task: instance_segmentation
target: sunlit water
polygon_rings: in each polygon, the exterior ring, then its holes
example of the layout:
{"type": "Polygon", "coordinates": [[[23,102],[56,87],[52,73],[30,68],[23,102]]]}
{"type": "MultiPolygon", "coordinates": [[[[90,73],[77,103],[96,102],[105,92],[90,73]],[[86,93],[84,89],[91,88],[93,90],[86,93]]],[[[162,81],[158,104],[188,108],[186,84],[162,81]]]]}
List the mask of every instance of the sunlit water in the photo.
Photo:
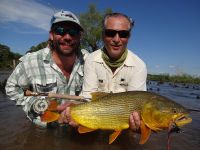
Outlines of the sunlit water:
{"type": "MultiPolygon", "coordinates": [[[[109,145],[108,142],[108,137],[111,132],[109,131],[97,131],[80,135],[76,130],[68,127],[50,128],[46,129],[37,127],[28,120],[23,112],[20,107],[15,106],[14,102],[10,101],[3,93],[0,93],[0,150],[165,150],[167,142],[167,132],[152,133],[150,139],[143,145],[138,145],[139,138],[139,134],[132,133],[128,130],[123,131],[122,133],[113,144],[109,145]]],[[[188,87],[181,85],[175,87],[167,83],[158,86],[156,82],[152,82],[148,85],[148,89],[155,92],[168,97],[174,100],[183,105],[192,109],[200,110],[200,100],[198,97],[200,93],[199,87],[191,85],[188,87]]],[[[176,133],[172,134],[171,139],[171,150],[188,150],[192,149],[195,150],[199,149],[200,145],[200,112],[194,112],[196,111],[190,113],[193,120],[193,122],[181,128],[185,131],[182,133],[176,133]]]]}

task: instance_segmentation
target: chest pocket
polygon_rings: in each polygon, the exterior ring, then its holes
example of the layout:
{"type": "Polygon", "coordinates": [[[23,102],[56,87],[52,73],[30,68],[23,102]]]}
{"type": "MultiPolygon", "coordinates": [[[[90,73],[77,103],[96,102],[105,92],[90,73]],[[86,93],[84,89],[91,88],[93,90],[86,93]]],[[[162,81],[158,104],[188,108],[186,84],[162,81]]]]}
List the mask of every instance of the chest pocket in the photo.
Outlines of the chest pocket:
{"type": "Polygon", "coordinates": [[[116,82],[117,86],[116,84],[116,90],[115,88],[116,92],[124,92],[128,90],[129,82],[131,81],[131,77],[130,72],[127,67],[123,67],[121,71],[120,69],[120,71],[117,75],[116,80],[117,78],[116,82]]]}
{"type": "Polygon", "coordinates": [[[117,82],[119,88],[119,92],[123,92],[127,91],[128,87],[128,83],[127,79],[122,77],[123,78],[119,78],[119,80],[117,82]]]}
{"type": "Polygon", "coordinates": [[[107,92],[108,90],[108,85],[107,85],[109,81],[108,80],[110,79],[106,78],[106,76],[105,72],[98,72],[97,77],[97,88],[98,86],[97,90],[101,92],[107,92]]]}
{"type": "Polygon", "coordinates": [[[42,81],[40,80],[35,80],[34,83],[35,83],[34,86],[35,91],[40,92],[56,92],[57,90],[57,82],[56,78],[52,78],[45,81],[43,79],[42,81]]]}

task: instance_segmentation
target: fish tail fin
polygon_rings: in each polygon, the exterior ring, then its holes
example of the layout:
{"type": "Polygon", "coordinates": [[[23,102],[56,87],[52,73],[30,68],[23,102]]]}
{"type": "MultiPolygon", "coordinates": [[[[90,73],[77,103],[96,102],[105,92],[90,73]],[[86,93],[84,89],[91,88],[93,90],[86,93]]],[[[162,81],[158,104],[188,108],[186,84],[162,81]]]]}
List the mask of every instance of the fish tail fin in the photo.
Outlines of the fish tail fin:
{"type": "Polygon", "coordinates": [[[49,123],[50,122],[52,122],[58,120],[60,116],[58,113],[49,111],[47,111],[49,110],[45,111],[43,115],[41,117],[41,121],[49,123]]]}
{"type": "Polygon", "coordinates": [[[56,100],[53,100],[49,101],[50,105],[49,103],[48,110],[51,111],[56,111],[57,110],[58,102],[56,100]]]}

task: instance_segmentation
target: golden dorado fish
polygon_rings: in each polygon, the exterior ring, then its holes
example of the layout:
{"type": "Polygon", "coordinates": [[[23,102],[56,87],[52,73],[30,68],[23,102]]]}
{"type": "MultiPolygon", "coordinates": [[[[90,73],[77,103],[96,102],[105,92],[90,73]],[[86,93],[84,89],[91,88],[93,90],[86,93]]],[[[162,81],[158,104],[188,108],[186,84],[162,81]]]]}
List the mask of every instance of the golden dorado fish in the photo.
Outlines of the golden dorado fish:
{"type": "Polygon", "coordinates": [[[172,128],[173,125],[180,126],[190,123],[192,119],[188,117],[188,112],[184,107],[177,103],[167,98],[162,96],[155,93],[143,91],[128,91],[130,92],[114,93],[92,93],[92,101],[90,102],[71,106],[70,112],[72,119],[80,125],[78,129],[79,133],[84,133],[92,131],[99,129],[104,130],[114,130],[114,133],[110,135],[109,140],[109,145],[113,142],[121,132],[123,130],[129,128],[129,117],[132,111],[136,111],[140,113],[141,117],[141,124],[140,128],[141,132],[140,144],[144,144],[148,139],[151,133],[151,130],[156,131],[156,132],[161,130],[168,129],[172,128]]]}

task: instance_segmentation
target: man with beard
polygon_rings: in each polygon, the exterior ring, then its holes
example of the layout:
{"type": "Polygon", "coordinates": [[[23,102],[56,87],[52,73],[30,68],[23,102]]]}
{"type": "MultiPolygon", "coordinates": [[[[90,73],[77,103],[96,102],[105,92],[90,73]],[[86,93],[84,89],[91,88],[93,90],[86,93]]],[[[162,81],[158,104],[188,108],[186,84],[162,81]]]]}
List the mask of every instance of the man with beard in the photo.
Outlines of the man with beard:
{"type": "MultiPolygon", "coordinates": [[[[51,92],[63,94],[79,95],[82,89],[83,75],[83,68],[84,60],[88,53],[85,49],[80,49],[80,40],[83,29],[77,17],[72,13],[68,11],[61,11],[54,14],[51,20],[51,28],[49,34],[49,43],[47,47],[36,52],[26,54],[19,60],[21,61],[10,76],[7,81],[6,92],[10,99],[16,101],[16,105],[20,105],[23,109],[30,120],[39,125],[46,127],[46,123],[41,121],[39,114],[49,105],[44,97],[39,97],[25,96],[23,91],[29,90],[35,92],[51,92]]],[[[62,99],[60,102],[62,103],[62,99]]]]}

